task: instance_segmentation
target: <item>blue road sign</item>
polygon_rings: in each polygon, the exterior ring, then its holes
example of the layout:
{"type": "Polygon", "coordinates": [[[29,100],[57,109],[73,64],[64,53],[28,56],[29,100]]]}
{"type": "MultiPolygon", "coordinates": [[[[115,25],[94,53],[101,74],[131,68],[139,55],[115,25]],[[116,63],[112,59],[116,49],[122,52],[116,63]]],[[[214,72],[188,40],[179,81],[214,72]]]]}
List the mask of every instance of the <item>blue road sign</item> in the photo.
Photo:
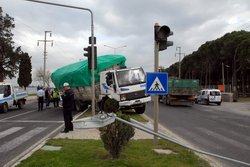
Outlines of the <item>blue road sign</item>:
{"type": "Polygon", "coordinates": [[[151,72],[150,73],[146,73],[146,94],[160,94],[158,95],[168,94],[168,73],[164,72],[154,72],[156,73],[151,72]]]}

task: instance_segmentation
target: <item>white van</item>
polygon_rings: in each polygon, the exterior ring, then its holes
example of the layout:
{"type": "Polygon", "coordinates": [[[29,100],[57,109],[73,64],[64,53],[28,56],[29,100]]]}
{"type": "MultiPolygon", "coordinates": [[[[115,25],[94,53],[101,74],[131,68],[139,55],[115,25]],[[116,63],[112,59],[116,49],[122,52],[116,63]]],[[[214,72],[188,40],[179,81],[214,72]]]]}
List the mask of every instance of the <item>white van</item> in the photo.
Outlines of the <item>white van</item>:
{"type": "Polygon", "coordinates": [[[221,105],[221,91],[217,89],[203,89],[205,90],[201,90],[200,92],[197,96],[195,100],[196,104],[197,103],[201,102],[207,104],[212,103],[216,103],[217,105],[221,105]]]}

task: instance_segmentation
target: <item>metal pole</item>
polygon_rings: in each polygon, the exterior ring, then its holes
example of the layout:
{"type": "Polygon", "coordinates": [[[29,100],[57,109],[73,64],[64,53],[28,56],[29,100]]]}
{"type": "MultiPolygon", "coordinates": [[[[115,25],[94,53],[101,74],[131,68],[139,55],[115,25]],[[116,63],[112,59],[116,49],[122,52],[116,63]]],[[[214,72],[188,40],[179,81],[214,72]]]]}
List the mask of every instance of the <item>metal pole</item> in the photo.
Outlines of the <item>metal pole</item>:
{"type": "MultiPolygon", "coordinates": [[[[39,42],[44,42],[44,61],[43,76],[43,87],[47,86],[46,85],[46,66],[47,52],[46,48],[48,47],[46,47],[48,42],[52,42],[51,43],[53,47],[53,40],[47,40],[47,33],[50,33],[51,35],[51,31],[45,31],[44,40],[38,40],[38,45],[39,47],[39,42]]],[[[48,85],[49,87],[49,84],[48,85]]]]}
{"type": "Polygon", "coordinates": [[[179,49],[179,54],[178,52],[179,56],[179,71],[178,69],[179,73],[179,79],[181,79],[181,53],[182,55],[181,51],[181,47],[176,47],[176,50],[179,49]]]}
{"type": "MultiPolygon", "coordinates": [[[[158,133],[158,129],[159,115],[159,106],[158,99],[159,99],[158,95],[154,95],[154,132],[157,133],[158,133]]],[[[155,63],[154,71],[157,72],[158,72],[159,68],[159,44],[156,40],[154,43],[154,65],[155,63]]],[[[155,134],[154,139],[154,145],[156,146],[158,143],[158,138],[155,134]]],[[[159,25],[160,24],[156,23],[155,24],[154,28],[156,29],[159,25]]]]}
{"type": "Polygon", "coordinates": [[[91,68],[92,78],[92,116],[96,115],[95,114],[95,85],[94,70],[94,53],[95,55],[94,50],[94,29],[93,18],[93,14],[91,10],[90,9],[91,17],[91,47],[92,53],[91,51],[92,55],[92,65],[91,63],[92,69],[91,68]]]}
{"type": "Polygon", "coordinates": [[[45,84],[46,70],[46,32],[45,30],[45,34],[44,47],[44,71],[43,82],[43,86],[45,89],[45,84]]]}
{"type": "MultiPolygon", "coordinates": [[[[222,83],[224,87],[224,89],[225,89],[225,85],[224,72],[224,63],[222,61],[222,83]]],[[[225,90],[224,90],[224,91],[225,91],[225,90]]]]}
{"type": "MultiPolygon", "coordinates": [[[[39,3],[50,5],[52,5],[62,7],[71,8],[76,9],[89,11],[91,15],[91,46],[92,54],[94,54],[94,30],[93,17],[93,13],[90,9],[86,8],[79,7],[67,5],[60,4],[48,2],[46,2],[35,0],[24,0],[27,1],[39,3]]],[[[92,56],[92,65],[91,63],[92,71],[91,69],[92,77],[92,115],[95,115],[95,89],[94,72],[94,56],[92,56]]]]}

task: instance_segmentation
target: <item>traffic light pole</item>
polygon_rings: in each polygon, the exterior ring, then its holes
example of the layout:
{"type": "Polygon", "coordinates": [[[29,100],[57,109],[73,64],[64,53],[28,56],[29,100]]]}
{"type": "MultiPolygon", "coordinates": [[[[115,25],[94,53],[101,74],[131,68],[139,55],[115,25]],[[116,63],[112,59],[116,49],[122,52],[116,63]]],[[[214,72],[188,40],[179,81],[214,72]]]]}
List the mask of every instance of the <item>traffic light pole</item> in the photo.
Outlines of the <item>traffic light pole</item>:
{"type": "MultiPolygon", "coordinates": [[[[158,133],[158,129],[159,117],[159,103],[158,101],[159,97],[158,95],[154,95],[154,132],[157,133],[158,133]]],[[[159,70],[159,41],[158,43],[155,39],[154,46],[154,72],[158,72],[159,70]]],[[[158,138],[155,134],[154,136],[154,145],[156,146],[158,143],[158,138]]],[[[154,28],[156,29],[159,25],[160,24],[156,23],[155,24],[154,28]]]]}
{"type": "MultiPolygon", "coordinates": [[[[27,1],[38,3],[50,5],[62,7],[71,8],[76,9],[89,11],[91,15],[91,45],[92,55],[94,52],[94,30],[93,17],[93,13],[90,9],[86,8],[79,7],[66,5],[54,3],[49,2],[45,2],[36,0],[24,0],[27,1]]],[[[92,115],[95,115],[95,89],[94,72],[94,56],[92,56],[92,67],[91,71],[92,75],[92,115]]]]}

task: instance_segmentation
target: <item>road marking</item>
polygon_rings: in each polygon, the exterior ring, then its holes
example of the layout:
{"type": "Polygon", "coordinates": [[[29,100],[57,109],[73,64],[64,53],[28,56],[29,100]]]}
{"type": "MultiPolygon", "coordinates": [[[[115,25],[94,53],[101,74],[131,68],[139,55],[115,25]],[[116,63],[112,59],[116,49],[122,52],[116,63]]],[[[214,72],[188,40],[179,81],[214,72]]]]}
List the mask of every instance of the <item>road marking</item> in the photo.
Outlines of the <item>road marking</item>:
{"type": "MultiPolygon", "coordinates": [[[[210,141],[198,134],[196,134],[190,131],[186,131],[185,129],[179,127],[176,129],[182,132],[180,133],[185,133],[189,136],[192,136],[192,140],[193,140],[197,143],[203,144],[201,145],[203,146],[205,145],[210,148],[214,148],[218,150],[222,149],[222,147],[217,143],[210,141]]],[[[196,145],[198,148],[197,144],[196,145]]],[[[200,145],[199,147],[201,148],[200,145]]]]}
{"type": "Polygon", "coordinates": [[[28,114],[32,112],[38,111],[36,110],[31,110],[31,111],[23,113],[9,117],[5,118],[0,120],[1,121],[13,118],[23,115],[28,114]]]}
{"type": "Polygon", "coordinates": [[[206,134],[214,137],[230,144],[236,147],[242,148],[240,149],[250,150],[250,147],[247,145],[234,140],[229,138],[217,133],[204,128],[196,128],[198,129],[204,133],[206,133],[206,134]]]}
{"type": "Polygon", "coordinates": [[[64,123],[64,121],[52,121],[38,120],[0,120],[0,122],[12,122],[27,123],[64,123]]]}
{"type": "Polygon", "coordinates": [[[24,127],[13,127],[9,129],[2,132],[0,132],[0,139],[5,137],[20,130],[24,127]]]}
{"type": "Polygon", "coordinates": [[[38,127],[34,129],[16,138],[15,138],[12,140],[6,143],[1,146],[0,147],[0,153],[9,151],[15,148],[20,145],[24,142],[29,140],[30,139],[34,136],[40,133],[46,129],[48,128],[46,127],[38,127]]]}

